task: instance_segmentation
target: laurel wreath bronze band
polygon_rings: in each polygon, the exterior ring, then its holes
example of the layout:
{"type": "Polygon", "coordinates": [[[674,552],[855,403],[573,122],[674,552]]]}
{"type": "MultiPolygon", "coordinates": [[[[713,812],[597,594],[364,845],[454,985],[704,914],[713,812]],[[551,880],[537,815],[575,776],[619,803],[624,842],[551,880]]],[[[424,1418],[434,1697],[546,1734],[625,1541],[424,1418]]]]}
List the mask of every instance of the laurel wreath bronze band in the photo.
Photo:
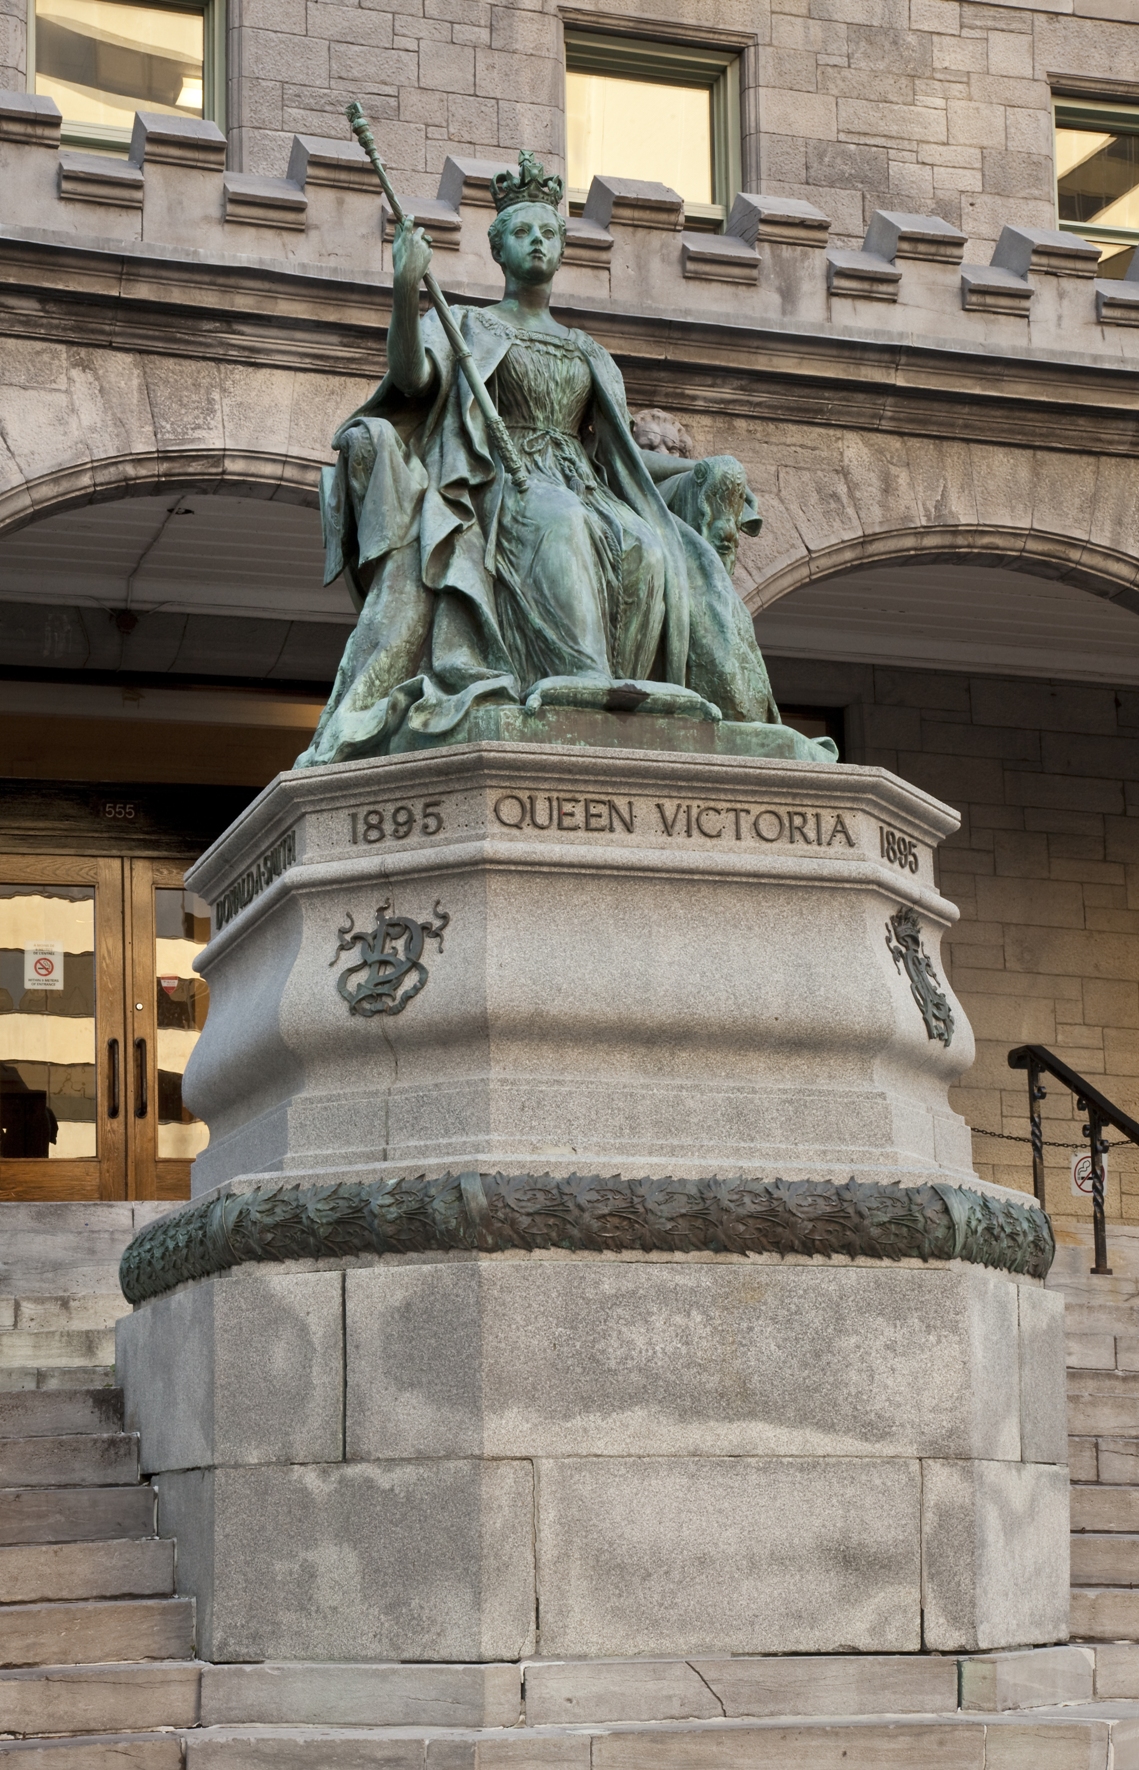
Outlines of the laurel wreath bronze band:
{"type": "Polygon", "coordinates": [[[566,1178],[469,1174],[311,1187],[267,1186],[190,1205],[151,1223],[132,1240],[121,1259],[120,1278],[125,1297],[133,1304],[244,1263],[410,1252],[537,1250],[745,1253],[964,1261],[1044,1278],[1053,1260],[1054,1243],[1049,1219],[1039,1208],[937,1183],[916,1187],[801,1181],[566,1178]]]}

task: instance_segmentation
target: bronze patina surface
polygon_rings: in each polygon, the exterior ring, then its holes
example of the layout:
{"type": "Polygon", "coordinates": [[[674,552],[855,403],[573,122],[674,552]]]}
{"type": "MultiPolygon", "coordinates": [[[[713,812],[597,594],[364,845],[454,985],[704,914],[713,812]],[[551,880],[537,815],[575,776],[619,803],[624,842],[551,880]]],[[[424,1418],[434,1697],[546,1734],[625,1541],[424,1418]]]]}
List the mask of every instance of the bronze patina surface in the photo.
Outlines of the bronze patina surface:
{"type": "Polygon", "coordinates": [[[855,1182],[645,1179],[484,1174],[475,1173],[308,1187],[280,1185],[218,1195],[158,1219],[138,1233],[123,1255],[119,1276],[126,1299],[137,1304],[189,1281],[252,1262],[440,1251],[497,1252],[554,1248],[585,1252],[767,1253],[893,1260],[961,1260],[1043,1279],[1051,1266],[1055,1246],[1048,1217],[1038,1208],[951,1185],[904,1187],[855,1182]]]}
{"type": "MultiPolygon", "coordinates": [[[[757,533],[761,520],[741,464],[729,455],[691,460],[637,443],[620,373],[610,354],[582,331],[558,324],[550,313],[551,287],[566,245],[560,182],[524,153],[518,178],[497,177],[491,249],[506,278],[503,301],[420,318],[418,290],[431,265],[431,242],[409,219],[396,228],[388,372],[376,393],[336,431],[337,465],[322,476],[327,582],[343,574],[360,611],[330,698],[300,768],[461,738],[464,722],[475,707],[562,706],[679,715],[750,728],[742,753],[770,754],[763,727],[783,730],[749,615],[731,583],[740,532],[757,533]],[[461,368],[456,337],[491,395],[522,473],[504,470],[503,447],[461,368]]],[[[833,761],[834,745],[807,739],[812,760],[833,761]]]]}

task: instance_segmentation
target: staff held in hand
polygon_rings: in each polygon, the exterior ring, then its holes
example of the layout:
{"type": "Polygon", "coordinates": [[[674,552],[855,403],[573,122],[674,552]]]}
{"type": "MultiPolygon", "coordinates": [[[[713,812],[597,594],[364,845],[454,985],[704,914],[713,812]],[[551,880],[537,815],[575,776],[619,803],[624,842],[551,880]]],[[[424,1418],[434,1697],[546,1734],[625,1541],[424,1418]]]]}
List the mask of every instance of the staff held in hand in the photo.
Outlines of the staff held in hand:
{"type": "MultiPolygon", "coordinates": [[[[422,280],[489,431],[499,455],[517,490],[525,490],[527,483],[527,474],[521,457],[492,400],[434,274],[427,269],[422,280]]],[[[378,154],[373,134],[360,102],[354,101],[346,107],[346,115],[353,131],[375,170],[397,226],[403,224],[407,219],[378,154]]]]}

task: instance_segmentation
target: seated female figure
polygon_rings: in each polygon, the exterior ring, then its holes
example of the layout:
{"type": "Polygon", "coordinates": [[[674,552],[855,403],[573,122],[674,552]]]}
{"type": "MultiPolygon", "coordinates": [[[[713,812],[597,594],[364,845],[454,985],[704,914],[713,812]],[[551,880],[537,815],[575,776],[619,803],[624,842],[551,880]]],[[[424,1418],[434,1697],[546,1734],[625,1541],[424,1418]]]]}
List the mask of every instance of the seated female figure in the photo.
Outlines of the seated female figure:
{"type": "Polygon", "coordinates": [[[491,249],[505,275],[505,297],[492,307],[454,309],[455,319],[526,467],[524,490],[502,471],[475,400],[436,315],[420,318],[418,288],[432,260],[429,240],[410,220],[396,230],[388,373],[376,393],[337,433],[338,465],[325,470],[322,498],[328,582],[343,572],[361,612],[326,710],[299,767],[385,753],[408,731],[439,736],[453,732],[478,700],[624,707],[667,684],[730,721],[779,721],[750,620],[730,581],[739,530],[757,532],[760,522],[739,463],[726,456],[696,463],[642,448],[634,441],[620,374],[610,355],[585,334],[558,324],[550,313],[551,284],[564,250],[566,226],[557,209],[563,186],[525,153],[517,176],[497,175],[491,249]]]}

